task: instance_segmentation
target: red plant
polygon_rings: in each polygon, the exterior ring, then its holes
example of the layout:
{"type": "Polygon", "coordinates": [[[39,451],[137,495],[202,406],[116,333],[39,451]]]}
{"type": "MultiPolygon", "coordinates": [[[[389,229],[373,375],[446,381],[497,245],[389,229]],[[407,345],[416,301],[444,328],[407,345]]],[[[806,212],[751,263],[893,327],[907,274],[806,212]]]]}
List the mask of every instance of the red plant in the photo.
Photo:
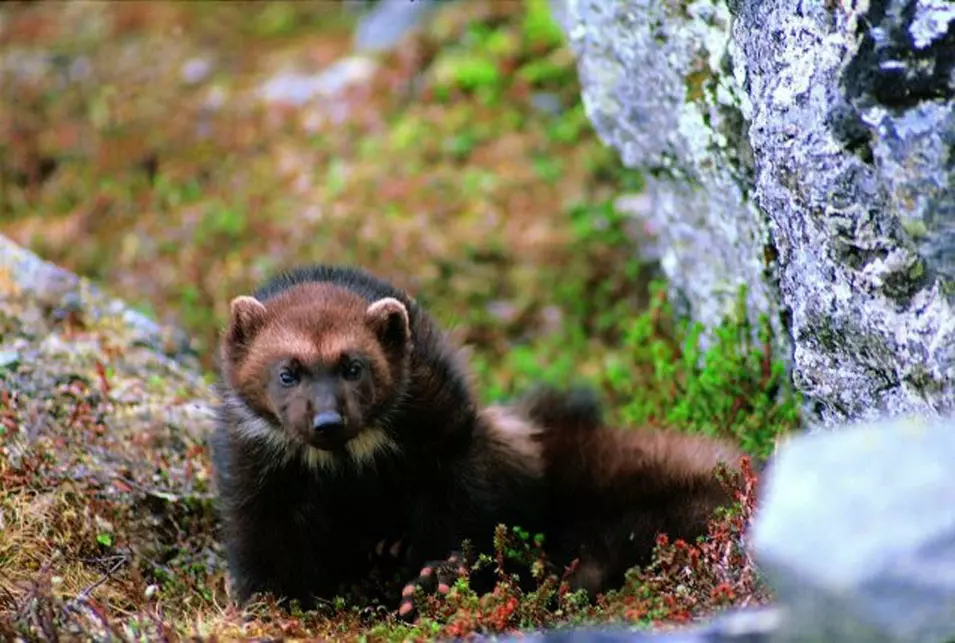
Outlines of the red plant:
{"type": "Polygon", "coordinates": [[[623,593],[635,600],[624,602],[624,610],[615,607],[619,597],[604,597],[602,605],[606,611],[631,620],[637,614],[641,619],[651,614],[653,623],[680,622],[708,615],[726,606],[765,602],[769,597],[768,590],[761,582],[744,542],[745,532],[756,508],[758,478],[751,466],[750,457],[741,458],[739,473],[731,474],[724,469],[720,473],[721,481],[731,489],[737,502],[735,506],[719,512],[710,523],[707,537],[696,543],[687,543],[681,540],[671,543],[664,533],[658,537],[653,562],[642,570],[634,570],[623,593]]]}

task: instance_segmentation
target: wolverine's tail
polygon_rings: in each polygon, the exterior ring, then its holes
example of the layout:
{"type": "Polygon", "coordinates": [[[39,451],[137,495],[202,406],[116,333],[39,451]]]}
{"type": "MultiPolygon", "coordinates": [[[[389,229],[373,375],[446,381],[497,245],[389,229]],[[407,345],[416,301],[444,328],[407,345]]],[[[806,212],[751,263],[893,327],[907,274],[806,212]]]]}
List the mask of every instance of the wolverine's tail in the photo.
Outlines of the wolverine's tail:
{"type": "Polygon", "coordinates": [[[567,389],[560,389],[552,385],[539,383],[528,392],[514,401],[512,408],[543,429],[576,430],[594,430],[602,425],[602,407],[596,390],[588,386],[574,385],[567,389]]]}

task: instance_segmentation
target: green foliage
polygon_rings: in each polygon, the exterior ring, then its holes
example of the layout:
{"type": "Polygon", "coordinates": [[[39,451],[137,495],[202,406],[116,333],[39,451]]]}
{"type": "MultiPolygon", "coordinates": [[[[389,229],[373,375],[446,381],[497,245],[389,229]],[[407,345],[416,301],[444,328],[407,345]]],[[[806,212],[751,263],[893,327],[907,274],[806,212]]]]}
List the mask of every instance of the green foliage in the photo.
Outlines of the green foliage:
{"type": "Polygon", "coordinates": [[[571,144],[577,141],[590,127],[589,121],[583,108],[582,103],[563,113],[560,117],[556,119],[548,131],[548,139],[554,143],[571,144]]]}
{"type": "Polygon", "coordinates": [[[652,285],[655,293],[649,310],[626,325],[623,351],[608,364],[605,383],[623,402],[618,415],[628,425],[654,423],[709,435],[734,436],[749,453],[765,457],[772,451],[775,437],[798,424],[798,397],[790,387],[783,362],[772,355],[772,330],[768,318],[761,316],[755,338],[746,313],[745,288],[741,288],[736,311],[713,330],[711,345],[703,351],[700,341],[705,329],[702,324],[679,321],[672,337],[660,331],[667,322],[673,323],[672,312],[664,294],[662,282],[652,285]]]}
{"type": "MultiPolygon", "coordinates": [[[[583,382],[597,387],[607,396],[608,421],[627,427],[657,425],[684,431],[735,438],[744,450],[760,458],[770,454],[777,436],[798,426],[800,402],[788,379],[783,360],[773,353],[772,327],[764,315],[754,329],[747,314],[745,288],[740,290],[734,311],[708,333],[704,325],[674,318],[662,280],[648,283],[648,305],[642,306],[637,293],[646,269],[632,253],[632,244],[625,230],[627,216],[608,200],[594,204],[579,204],[569,209],[575,257],[555,278],[550,297],[566,317],[559,332],[512,346],[500,364],[491,364],[478,355],[473,362],[485,399],[499,401],[516,395],[537,381],[563,386],[583,382]],[[706,349],[701,345],[704,335],[711,338],[706,349]]],[[[625,180],[638,189],[643,180],[633,172],[625,180]]]]}
{"type": "Polygon", "coordinates": [[[440,58],[436,65],[435,72],[437,82],[443,85],[456,87],[468,91],[484,87],[492,87],[498,85],[501,80],[501,75],[494,61],[488,58],[478,56],[470,52],[450,52],[440,58]]]}
{"type": "Polygon", "coordinates": [[[522,32],[527,41],[533,46],[555,47],[560,45],[563,41],[563,35],[561,29],[554,19],[549,5],[548,0],[525,0],[524,5],[525,11],[522,26],[522,32]]]}
{"type": "Polygon", "coordinates": [[[296,23],[296,17],[293,9],[287,4],[277,2],[267,4],[259,16],[259,20],[255,22],[257,34],[264,37],[275,37],[289,34],[294,30],[296,23]]]}
{"type": "Polygon", "coordinates": [[[566,67],[547,58],[537,60],[533,60],[522,66],[518,73],[518,77],[535,86],[541,86],[549,84],[555,84],[564,81],[572,71],[566,67]]]}

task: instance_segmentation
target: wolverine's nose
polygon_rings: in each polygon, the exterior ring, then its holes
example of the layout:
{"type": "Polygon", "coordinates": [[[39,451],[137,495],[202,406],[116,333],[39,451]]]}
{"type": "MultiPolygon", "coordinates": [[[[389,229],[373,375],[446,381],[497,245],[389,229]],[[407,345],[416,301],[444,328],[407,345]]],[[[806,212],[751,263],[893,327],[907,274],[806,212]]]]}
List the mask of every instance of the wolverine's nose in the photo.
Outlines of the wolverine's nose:
{"type": "Polygon", "coordinates": [[[325,411],[314,416],[313,421],[313,428],[316,432],[323,433],[323,432],[340,430],[344,428],[344,421],[342,417],[339,413],[332,411],[325,411]]]}

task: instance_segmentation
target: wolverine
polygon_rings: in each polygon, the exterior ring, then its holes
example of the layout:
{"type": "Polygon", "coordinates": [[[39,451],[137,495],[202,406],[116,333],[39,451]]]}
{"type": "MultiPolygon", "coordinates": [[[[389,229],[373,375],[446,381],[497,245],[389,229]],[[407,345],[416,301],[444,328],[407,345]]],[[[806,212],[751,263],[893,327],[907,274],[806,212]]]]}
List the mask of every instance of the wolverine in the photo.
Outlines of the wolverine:
{"type": "MultiPolygon", "coordinates": [[[[722,463],[730,473],[737,473],[744,452],[729,440],[668,430],[607,425],[596,390],[579,384],[566,389],[540,383],[522,396],[486,410],[496,423],[509,422],[530,427],[518,433],[531,436],[542,464],[543,488],[537,500],[541,505],[532,523],[544,538],[545,569],[564,578],[572,591],[583,590],[592,602],[599,594],[623,587],[628,569],[649,563],[659,533],[690,542],[705,534],[717,508],[733,504],[733,488],[722,484],[716,473],[722,463]]],[[[456,553],[448,562],[427,567],[425,576],[405,587],[405,596],[411,596],[415,584],[430,594],[440,587],[448,587],[460,572],[462,554],[456,553]]],[[[524,575],[528,571],[517,565],[515,570],[524,575]]]]}
{"type": "Polygon", "coordinates": [[[479,549],[488,550],[496,523],[537,525],[542,465],[532,423],[498,418],[478,407],[463,360],[430,315],[404,291],[357,267],[317,265],[297,268],[269,279],[255,291],[230,301],[228,322],[220,338],[217,422],[210,443],[232,593],[240,604],[261,593],[296,600],[305,608],[344,592],[369,573],[369,556],[384,542],[401,542],[401,564],[415,572],[445,558],[467,538],[479,549]]]}
{"type": "MultiPolygon", "coordinates": [[[[571,583],[593,595],[622,583],[624,570],[648,557],[659,530],[687,538],[705,533],[707,513],[728,500],[710,470],[723,458],[730,465],[739,452],[724,443],[703,438],[612,429],[604,425],[597,396],[589,390],[541,388],[509,404],[479,406],[463,358],[429,314],[404,291],[357,267],[302,266],[269,279],[253,293],[231,299],[228,322],[220,337],[217,420],[211,443],[217,498],[233,595],[242,604],[256,594],[269,593],[280,599],[296,599],[304,608],[346,592],[374,572],[375,555],[391,551],[400,578],[419,577],[401,591],[399,614],[409,619],[416,612],[411,598],[416,583],[431,591],[447,587],[466,562],[458,548],[468,539],[474,552],[490,552],[495,525],[502,523],[545,535],[546,555],[559,567],[580,560],[571,583]]],[[[399,584],[383,596],[397,603],[399,584]]],[[[481,580],[472,576],[472,587],[479,593],[481,580]]]]}

